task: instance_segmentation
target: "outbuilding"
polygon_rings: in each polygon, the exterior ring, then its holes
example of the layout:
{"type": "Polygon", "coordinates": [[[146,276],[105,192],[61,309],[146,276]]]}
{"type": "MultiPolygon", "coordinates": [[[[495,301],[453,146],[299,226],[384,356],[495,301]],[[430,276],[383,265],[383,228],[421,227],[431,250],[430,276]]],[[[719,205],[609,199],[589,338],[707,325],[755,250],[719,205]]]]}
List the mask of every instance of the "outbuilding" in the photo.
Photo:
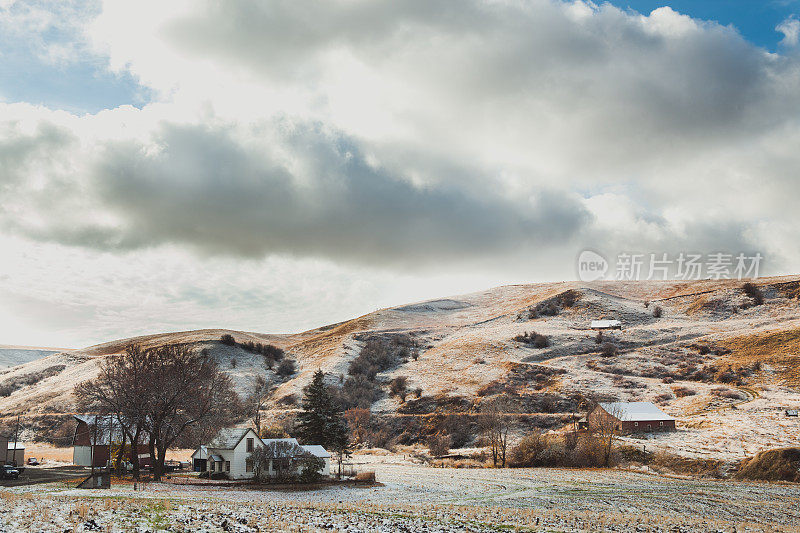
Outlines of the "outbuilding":
{"type": "Polygon", "coordinates": [[[12,464],[18,466],[24,465],[25,447],[20,443],[9,442],[6,447],[7,448],[7,452],[5,460],[7,464],[12,464]]]}
{"type": "MultiPolygon", "coordinates": [[[[73,438],[73,464],[77,466],[93,467],[106,467],[111,457],[111,446],[120,446],[125,439],[119,424],[109,417],[73,415],[77,422],[77,424],[73,438]]],[[[152,465],[152,459],[150,455],[149,445],[145,442],[139,442],[135,448],[130,446],[131,442],[126,442],[126,446],[130,448],[131,453],[128,459],[132,462],[137,460],[141,469],[152,465]]]]}
{"type": "Polygon", "coordinates": [[[669,431],[676,431],[675,418],[668,415],[651,402],[610,402],[608,403],[600,403],[587,417],[588,424],[590,429],[609,428],[622,434],[642,432],[669,431]]]}
{"type": "Polygon", "coordinates": [[[592,320],[590,324],[590,328],[594,330],[622,330],[622,324],[620,320],[615,320],[603,319],[601,320],[592,320]]]}
{"type": "Polygon", "coordinates": [[[207,470],[208,451],[206,446],[201,446],[191,455],[192,461],[192,470],[196,472],[202,472],[207,470]]]}

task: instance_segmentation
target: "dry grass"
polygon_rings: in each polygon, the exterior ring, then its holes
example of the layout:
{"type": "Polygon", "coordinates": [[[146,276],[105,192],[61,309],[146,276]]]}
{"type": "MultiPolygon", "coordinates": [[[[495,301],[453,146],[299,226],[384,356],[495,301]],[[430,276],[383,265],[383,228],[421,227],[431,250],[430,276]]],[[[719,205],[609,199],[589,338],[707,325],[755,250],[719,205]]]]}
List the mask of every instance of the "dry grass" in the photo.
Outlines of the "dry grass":
{"type": "Polygon", "coordinates": [[[784,331],[775,331],[762,334],[736,337],[721,341],[720,344],[729,349],[733,352],[724,358],[724,362],[739,368],[759,362],[768,364],[777,370],[784,385],[800,387],[800,329],[793,329],[784,331]]]}
{"type": "Polygon", "coordinates": [[[800,483],[800,448],[784,448],[764,451],[749,459],[743,461],[736,475],[737,479],[776,481],[786,481],[800,483]]]}

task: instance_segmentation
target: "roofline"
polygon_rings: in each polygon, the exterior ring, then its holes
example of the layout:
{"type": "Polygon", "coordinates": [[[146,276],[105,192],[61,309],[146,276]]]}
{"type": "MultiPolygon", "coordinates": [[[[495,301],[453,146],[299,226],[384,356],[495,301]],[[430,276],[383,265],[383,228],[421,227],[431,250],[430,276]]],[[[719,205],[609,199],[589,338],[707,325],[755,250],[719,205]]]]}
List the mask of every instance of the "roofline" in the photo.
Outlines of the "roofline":
{"type": "Polygon", "coordinates": [[[256,437],[262,445],[264,445],[263,441],[257,433],[252,427],[248,427],[246,431],[242,435],[236,443],[231,447],[212,447],[208,445],[201,445],[206,447],[207,449],[224,450],[231,450],[235,449],[248,433],[252,431],[256,436],[256,437]]]}
{"type": "Polygon", "coordinates": [[[604,402],[598,403],[597,407],[602,409],[607,414],[623,422],[634,422],[638,420],[625,419],[610,413],[605,406],[612,404],[622,404],[641,403],[653,405],[662,415],[655,418],[644,418],[638,422],[650,420],[653,421],[666,421],[670,420],[674,421],[678,419],[669,415],[663,411],[657,406],[651,402],[645,402],[604,402]]]}

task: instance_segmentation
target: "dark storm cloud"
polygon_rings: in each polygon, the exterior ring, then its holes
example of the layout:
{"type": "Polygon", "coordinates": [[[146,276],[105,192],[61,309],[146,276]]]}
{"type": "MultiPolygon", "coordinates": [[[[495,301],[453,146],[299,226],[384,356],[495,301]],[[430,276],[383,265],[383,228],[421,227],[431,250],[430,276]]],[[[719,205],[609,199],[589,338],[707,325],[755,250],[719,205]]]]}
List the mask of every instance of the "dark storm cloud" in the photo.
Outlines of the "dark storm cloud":
{"type": "Polygon", "coordinates": [[[340,135],[312,127],[275,128],[285,134],[277,140],[284,159],[300,161],[302,170],[295,170],[274,154],[276,147],[238,142],[227,129],[165,125],[155,139],[160,151],[150,155],[133,143],[114,143],[107,146],[94,170],[99,202],[122,217],[123,226],[110,242],[123,247],[152,245],[167,242],[187,243],[208,252],[255,256],[274,252],[332,257],[374,263],[435,261],[444,257],[481,255],[534,244],[551,243],[570,238],[588,222],[589,216],[579,202],[561,193],[544,190],[535,198],[510,199],[487,189],[479,196],[458,186],[457,180],[440,186],[418,187],[384,169],[368,165],[356,143],[340,135]]]}

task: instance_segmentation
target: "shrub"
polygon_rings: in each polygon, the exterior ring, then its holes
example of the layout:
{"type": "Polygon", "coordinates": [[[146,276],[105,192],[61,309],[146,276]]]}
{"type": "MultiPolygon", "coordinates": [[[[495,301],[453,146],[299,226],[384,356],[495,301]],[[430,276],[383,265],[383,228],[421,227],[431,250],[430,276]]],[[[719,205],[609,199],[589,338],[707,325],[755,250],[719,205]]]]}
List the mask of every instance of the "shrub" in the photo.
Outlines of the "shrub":
{"type": "Polygon", "coordinates": [[[276,371],[278,375],[283,377],[287,377],[292,375],[296,373],[296,368],[295,361],[290,358],[284,358],[278,366],[276,371]]]}
{"type": "Polygon", "coordinates": [[[6,380],[0,387],[0,397],[7,397],[17,390],[27,386],[31,386],[43,380],[58,374],[67,367],[64,365],[54,365],[37,372],[33,372],[13,377],[6,380]]]}
{"type": "Polygon", "coordinates": [[[536,431],[522,438],[518,444],[511,449],[509,461],[509,466],[514,467],[601,467],[606,465],[602,441],[592,434],[580,434],[570,433],[563,435],[542,435],[540,431],[536,431]]]}
{"type": "Polygon", "coordinates": [[[220,341],[222,344],[230,346],[235,346],[236,342],[233,336],[229,334],[225,334],[221,336],[220,341]]]}
{"type": "Polygon", "coordinates": [[[753,304],[757,306],[764,304],[764,297],[763,293],[756,285],[751,282],[746,282],[742,287],[743,292],[749,297],[753,300],[753,304]]]}
{"type": "Polygon", "coordinates": [[[236,358],[232,358],[230,361],[231,368],[237,368],[238,362],[236,358]]]}
{"type": "Polygon", "coordinates": [[[354,479],[359,482],[364,482],[373,483],[376,481],[375,472],[373,471],[368,471],[366,472],[357,473],[354,479]]]}
{"type": "Polygon", "coordinates": [[[394,396],[399,397],[401,401],[405,401],[407,393],[407,377],[403,376],[398,376],[393,379],[390,383],[390,393],[394,396]]]}
{"type": "Polygon", "coordinates": [[[661,306],[655,306],[652,311],[652,316],[655,318],[661,318],[663,314],[663,310],[661,306]]]}
{"type": "Polygon", "coordinates": [[[723,461],[711,459],[696,459],[677,455],[662,451],[655,453],[650,462],[650,467],[659,470],[666,469],[677,474],[707,477],[720,478],[724,477],[723,470],[725,465],[723,461]]]}
{"type": "Polygon", "coordinates": [[[438,433],[428,438],[426,443],[430,454],[435,457],[439,457],[449,454],[451,443],[451,438],[449,435],[442,433],[438,433]]]}
{"type": "Polygon", "coordinates": [[[654,397],[654,403],[660,403],[658,404],[665,403],[674,398],[673,394],[668,392],[664,392],[659,394],[654,397]]]}
{"type": "Polygon", "coordinates": [[[580,299],[581,293],[576,290],[571,289],[561,293],[556,297],[561,306],[568,308],[574,306],[576,302],[580,299]]]}
{"type": "Polygon", "coordinates": [[[610,357],[618,355],[618,350],[616,345],[610,342],[607,342],[602,345],[601,350],[601,355],[604,357],[610,357]]]}
{"type": "Polygon", "coordinates": [[[595,337],[594,342],[595,340],[595,344],[599,345],[602,344],[603,340],[603,336],[602,331],[598,331],[596,336],[595,337]]]}
{"type": "Polygon", "coordinates": [[[549,346],[550,344],[549,338],[543,335],[534,332],[526,332],[521,335],[517,335],[513,340],[520,342],[533,347],[541,349],[549,346]]]}
{"type": "Polygon", "coordinates": [[[418,399],[422,397],[423,392],[422,388],[419,387],[414,390],[414,397],[418,399]]]}
{"type": "Polygon", "coordinates": [[[711,394],[718,397],[723,398],[737,400],[743,399],[742,393],[738,391],[725,387],[717,387],[711,390],[711,394]]]}
{"type": "Polygon", "coordinates": [[[672,388],[672,390],[676,397],[681,398],[696,395],[696,390],[690,388],[685,386],[676,386],[672,388]]]}
{"type": "Polygon", "coordinates": [[[398,360],[397,353],[399,350],[393,348],[391,344],[378,339],[369,339],[360,351],[358,356],[352,361],[348,369],[348,374],[353,376],[362,375],[373,381],[378,373],[385,371],[395,366],[398,360]]]}

